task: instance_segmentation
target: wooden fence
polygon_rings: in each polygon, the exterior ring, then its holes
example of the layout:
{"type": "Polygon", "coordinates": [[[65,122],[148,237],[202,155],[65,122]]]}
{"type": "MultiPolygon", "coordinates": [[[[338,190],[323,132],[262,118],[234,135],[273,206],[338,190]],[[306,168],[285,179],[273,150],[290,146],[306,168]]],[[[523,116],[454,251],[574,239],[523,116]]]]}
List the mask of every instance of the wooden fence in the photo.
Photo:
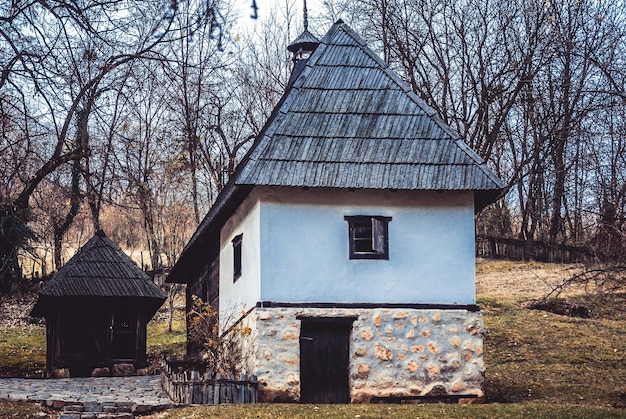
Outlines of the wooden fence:
{"type": "Polygon", "coordinates": [[[163,356],[161,364],[161,383],[171,400],[180,404],[207,404],[212,405],[230,403],[256,403],[258,399],[258,382],[255,375],[249,378],[243,373],[237,381],[234,376],[224,377],[219,374],[214,375],[205,369],[205,365],[201,362],[173,359],[168,360],[163,356]]]}
{"type": "Polygon", "coordinates": [[[592,250],[585,246],[576,246],[552,244],[541,241],[532,241],[481,235],[476,235],[476,256],[491,259],[526,260],[531,260],[547,262],[566,263],[575,263],[588,262],[593,260],[597,257],[592,250]]]}

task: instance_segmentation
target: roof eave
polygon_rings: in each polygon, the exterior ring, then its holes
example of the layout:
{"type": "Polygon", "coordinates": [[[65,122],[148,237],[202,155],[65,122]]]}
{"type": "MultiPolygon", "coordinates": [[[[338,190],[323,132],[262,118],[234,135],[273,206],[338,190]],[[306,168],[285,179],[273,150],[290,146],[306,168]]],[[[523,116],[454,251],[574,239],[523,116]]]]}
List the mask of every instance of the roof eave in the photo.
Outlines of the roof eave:
{"type": "Polygon", "coordinates": [[[474,191],[474,210],[475,214],[477,214],[489,205],[493,203],[502,197],[505,191],[504,187],[499,189],[481,190],[474,191]]]}

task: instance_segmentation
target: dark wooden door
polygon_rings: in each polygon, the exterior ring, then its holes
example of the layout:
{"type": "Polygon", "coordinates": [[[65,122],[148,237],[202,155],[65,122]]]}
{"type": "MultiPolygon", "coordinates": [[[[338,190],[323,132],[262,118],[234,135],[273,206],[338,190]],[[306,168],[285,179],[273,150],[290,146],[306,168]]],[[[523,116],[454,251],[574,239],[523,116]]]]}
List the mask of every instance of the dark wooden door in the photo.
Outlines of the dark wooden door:
{"type": "Polygon", "coordinates": [[[137,358],[137,342],[138,316],[135,308],[123,308],[119,307],[113,315],[112,336],[111,353],[112,359],[120,359],[133,360],[137,358]]]}
{"type": "Polygon", "coordinates": [[[301,403],[312,403],[325,404],[350,402],[349,378],[349,342],[353,319],[345,319],[314,318],[302,320],[300,338],[301,403]]]}

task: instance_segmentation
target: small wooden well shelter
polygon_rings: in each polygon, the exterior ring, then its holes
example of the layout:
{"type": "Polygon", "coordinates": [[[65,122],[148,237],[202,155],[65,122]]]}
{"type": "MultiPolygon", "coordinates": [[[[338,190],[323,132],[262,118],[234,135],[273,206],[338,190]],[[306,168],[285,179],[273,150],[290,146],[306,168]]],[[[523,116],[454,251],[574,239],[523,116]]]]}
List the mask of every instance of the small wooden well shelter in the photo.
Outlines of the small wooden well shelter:
{"type": "Polygon", "coordinates": [[[137,369],[147,365],[146,352],[146,325],[163,303],[167,297],[132,260],[100,230],[41,288],[37,302],[30,314],[34,317],[45,317],[47,346],[46,370],[49,377],[55,369],[68,368],[71,376],[89,376],[96,367],[112,367],[116,364],[133,364],[137,369]]]}

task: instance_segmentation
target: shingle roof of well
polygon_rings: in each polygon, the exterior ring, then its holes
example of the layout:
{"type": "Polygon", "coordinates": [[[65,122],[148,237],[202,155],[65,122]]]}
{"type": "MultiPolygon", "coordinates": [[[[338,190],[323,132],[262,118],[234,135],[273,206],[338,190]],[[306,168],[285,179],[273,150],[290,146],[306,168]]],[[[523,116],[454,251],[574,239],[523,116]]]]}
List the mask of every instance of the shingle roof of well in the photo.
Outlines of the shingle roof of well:
{"type": "Polygon", "coordinates": [[[82,247],[53,277],[40,291],[40,296],[58,297],[71,296],[125,297],[143,297],[159,299],[166,299],[165,295],[135,263],[116,245],[100,231],[82,247]]]}

